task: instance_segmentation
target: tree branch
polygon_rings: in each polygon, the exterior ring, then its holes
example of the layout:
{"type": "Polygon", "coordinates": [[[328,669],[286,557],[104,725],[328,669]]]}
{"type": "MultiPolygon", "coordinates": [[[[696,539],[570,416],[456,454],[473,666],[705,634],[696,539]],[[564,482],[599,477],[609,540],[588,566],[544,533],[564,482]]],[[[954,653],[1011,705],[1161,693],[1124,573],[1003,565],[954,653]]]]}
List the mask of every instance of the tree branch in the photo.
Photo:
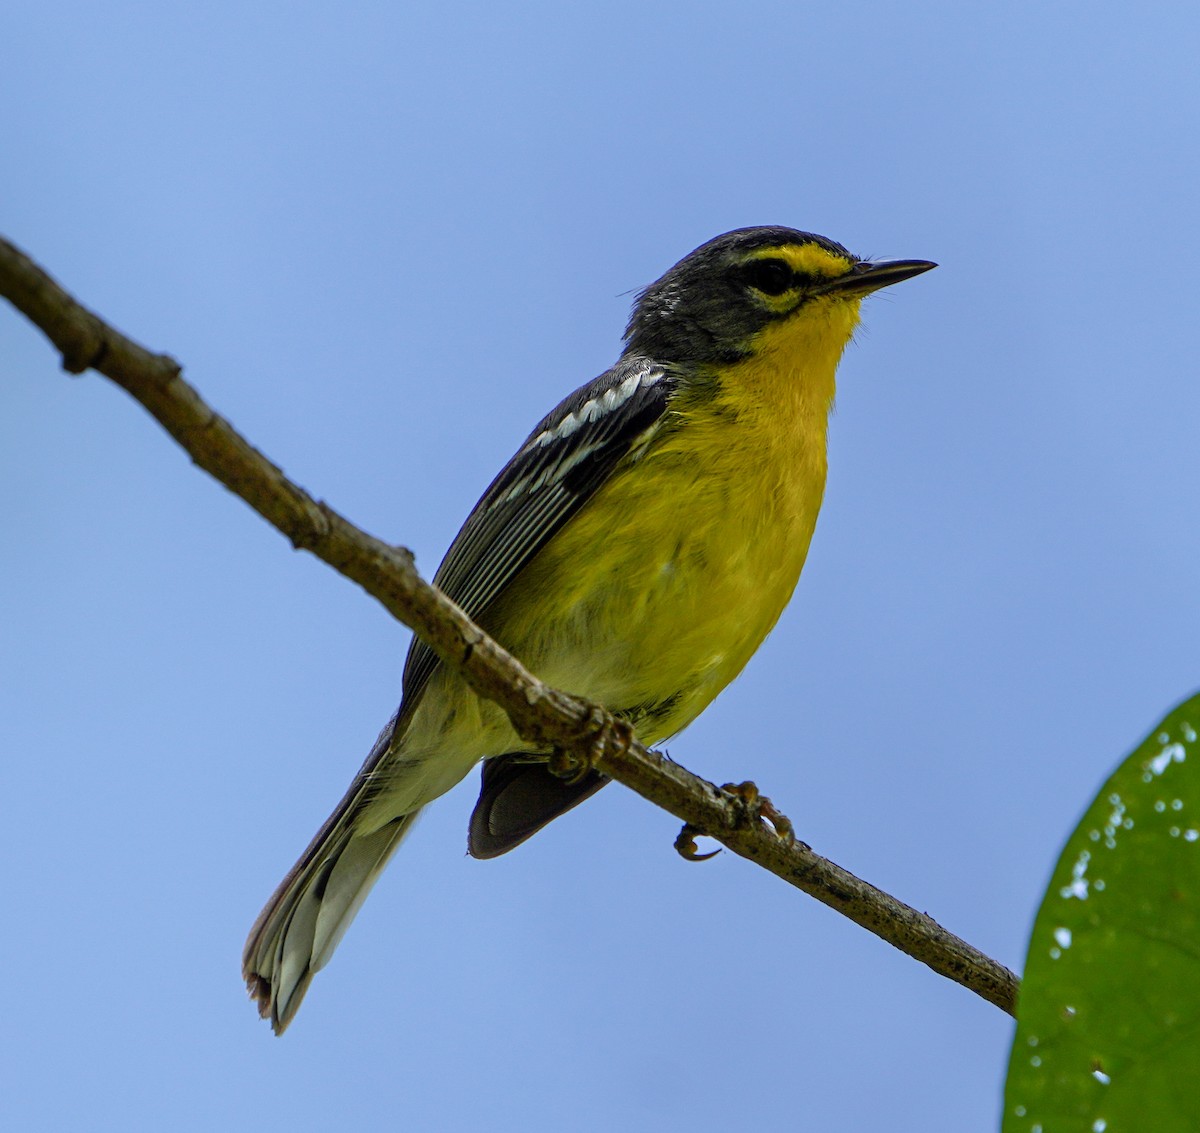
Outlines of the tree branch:
{"type": "Polygon", "coordinates": [[[501,705],[524,740],[563,753],[567,766],[589,763],[686,823],[680,844],[686,847],[689,835],[701,832],[840,912],[889,943],[1013,1015],[1019,980],[1011,971],[939,926],[935,921],[858,878],[791,838],[788,823],[750,789],[721,789],[634,740],[626,726],[601,707],[545,685],[474,625],[457,606],[418,575],[410,551],[388,545],[364,532],[298,486],[216,414],[182,378],[180,365],[169,356],[150,352],[83,307],[20,250],[0,238],[0,293],[40,329],[61,354],[63,368],[74,374],[93,368],[119,385],[145,407],[199,465],[286,535],[297,549],[308,550],[376,598],[397,619],[412,628],[477,693],[501,705]]]}

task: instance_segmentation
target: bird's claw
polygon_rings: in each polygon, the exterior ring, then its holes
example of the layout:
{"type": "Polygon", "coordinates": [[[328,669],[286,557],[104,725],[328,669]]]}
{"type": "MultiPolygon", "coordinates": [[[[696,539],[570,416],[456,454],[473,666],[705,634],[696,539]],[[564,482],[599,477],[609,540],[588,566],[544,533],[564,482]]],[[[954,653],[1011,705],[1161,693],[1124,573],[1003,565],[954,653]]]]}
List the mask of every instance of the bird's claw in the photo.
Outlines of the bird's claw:
{"type": "Polygon", "coordinates": [[[696,837],[705,834],[701,829],[689,823],[684,825],[674,843],[674,848],[686,861],[699,862],[708,860],[714,857],[720,852],[720,848],[710,852],[700,853],[696,841],[696,837]]]}
{"type": "Polygon", "coordinates": [[[590,769],[587,761],[574,751],[556,747],[551,753],[547,762],[548,768],[553,775],[571,785],[580,782],[590,769]]]}

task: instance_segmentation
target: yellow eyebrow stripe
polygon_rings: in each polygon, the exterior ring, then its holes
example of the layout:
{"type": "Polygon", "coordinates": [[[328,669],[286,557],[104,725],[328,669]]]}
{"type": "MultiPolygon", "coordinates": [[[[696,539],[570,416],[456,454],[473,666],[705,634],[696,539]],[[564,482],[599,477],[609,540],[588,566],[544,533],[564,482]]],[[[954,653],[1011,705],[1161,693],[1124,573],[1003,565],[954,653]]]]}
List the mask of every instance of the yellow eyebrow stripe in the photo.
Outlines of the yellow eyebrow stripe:
{"type": "Polygon", "coordinates": [[[787,245],[761,248],[748,257],[749,260],[778,259],[785,261],[794,271],[807,275],[828,278],[836,278],[846,273],[852,266],[852,261],[815,244],[787,245]]]}

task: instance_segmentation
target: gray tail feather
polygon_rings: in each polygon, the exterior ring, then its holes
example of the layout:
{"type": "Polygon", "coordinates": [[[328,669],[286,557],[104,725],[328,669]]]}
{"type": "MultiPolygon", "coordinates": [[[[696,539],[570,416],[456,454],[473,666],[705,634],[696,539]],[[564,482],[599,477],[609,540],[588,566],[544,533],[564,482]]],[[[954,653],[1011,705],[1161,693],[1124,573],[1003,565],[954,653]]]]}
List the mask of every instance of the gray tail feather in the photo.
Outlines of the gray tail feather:
{"type": "Polygon", "coordinates": [[[269,1018],[274,1032],[281,1035],[296,1014],[314,974],[326,964],[374,884],[419,811],[395,819],[382,827],[361,835],[354,831],[356,808],[352,791],[328,820],[262,910],[249,935],[243,954],[243,976],[263,1018],[269,1018]]]}

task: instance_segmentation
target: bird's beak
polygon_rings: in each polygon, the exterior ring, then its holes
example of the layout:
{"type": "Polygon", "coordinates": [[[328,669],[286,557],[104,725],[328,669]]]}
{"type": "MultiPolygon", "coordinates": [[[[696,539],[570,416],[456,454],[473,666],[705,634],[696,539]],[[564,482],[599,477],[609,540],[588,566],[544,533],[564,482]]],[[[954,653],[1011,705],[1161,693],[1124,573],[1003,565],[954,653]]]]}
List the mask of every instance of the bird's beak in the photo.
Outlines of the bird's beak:
{"type": "Polygon", "coordinates": [[[859,261],[846,274],[820,284],[816,289],[817,293],[827,293],[834,292],[848,295],[863,296],[877,290],[916,276],[937,266],[934,262],[920,260],[890,260],[886,261],[859,261]]]}

